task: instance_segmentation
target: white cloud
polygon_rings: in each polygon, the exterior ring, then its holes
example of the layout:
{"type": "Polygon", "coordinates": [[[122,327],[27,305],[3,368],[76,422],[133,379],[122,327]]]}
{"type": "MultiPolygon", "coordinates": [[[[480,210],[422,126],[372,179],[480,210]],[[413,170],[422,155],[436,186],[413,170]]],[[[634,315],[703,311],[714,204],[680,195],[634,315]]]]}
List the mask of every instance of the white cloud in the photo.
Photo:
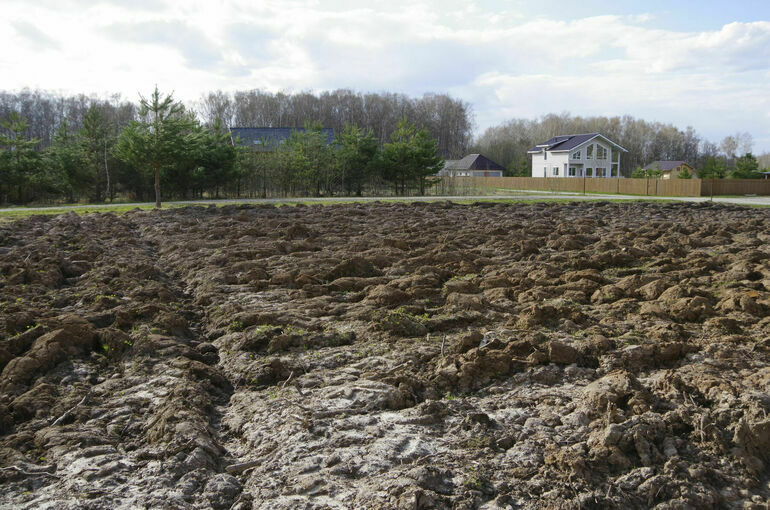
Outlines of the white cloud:
{"type": "Polygon", "coordinates": [[[258,2],[240,0],[167,2],[114,0],[95,3],[84,0],[37,1],[33,20],[27,2],[7,0],[0,26],[0,46],[14,49],[0,56],[6,88],[17,89],[26,86],[85,93],[120,91],[130,98],[157,85],[189,101],[213,89],[324,90],[339,88],[412,93],[448,91],[475,105],[479,129],[516,117],[567,111],[583,114],[628,114],[692,126],[714,139],[737,130],[752,132],[761,148],[770,150],[770,122],[767,117],[770,67],[770,21],[725,24],[717,29],[687,32],[652,28],[656,14],[606,15],[567,19],[528,16],[526,2],[509,2],[494,10],[479,2],[454,0],[434,1],[265,0],[258,2]]]}
{"type": "Polygon", "coordinates": [[[19,36],[33,49],[37,51],[39,50],[56,49],[59,47],[59,43],[50,37],[33,24],[22,20],[18,20],[11,23],[17,34],[19,36]]]}

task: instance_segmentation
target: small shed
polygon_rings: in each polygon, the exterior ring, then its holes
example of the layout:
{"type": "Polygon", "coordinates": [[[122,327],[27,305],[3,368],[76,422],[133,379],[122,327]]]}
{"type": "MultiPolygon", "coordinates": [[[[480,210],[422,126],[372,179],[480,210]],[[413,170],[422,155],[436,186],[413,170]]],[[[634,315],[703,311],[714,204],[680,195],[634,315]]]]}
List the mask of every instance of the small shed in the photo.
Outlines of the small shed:
{"type": "Polygon", "coordinates": [[[697,171],[690,165],[683,161],[671,161],[661,160],[649,164],[642,169],[645,170],[661,170],[661,179],[670,179],[677,178],[682,171],[687,170],[692,177],[697,177],[697,171]]]}
{"type": "Polygon", "coordinates": [[[502,177],[505,168],[501,165],[480,154],[470,154],[459,160],[446,160],[444,168],[436,174],[440,176],[463,177],[502,177]]]}

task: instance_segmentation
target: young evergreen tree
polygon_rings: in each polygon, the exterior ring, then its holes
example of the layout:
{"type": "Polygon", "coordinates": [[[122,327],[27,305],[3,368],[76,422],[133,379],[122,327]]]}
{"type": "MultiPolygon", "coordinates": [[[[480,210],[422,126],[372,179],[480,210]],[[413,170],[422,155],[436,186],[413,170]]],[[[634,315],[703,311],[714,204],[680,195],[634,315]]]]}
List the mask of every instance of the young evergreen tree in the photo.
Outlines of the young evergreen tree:
{"type": "Polygon", "coordinates": [[[759,165],[757,159],[750,153],[746,153],[746,154],[738,158],[735,165],[735,168],[731,175],[732,178],[743,179],[754,179],[761,178],[762,176],[759,171],[759,165]]]}
{"type": "Polygon", "coordinates": [[[426,186],[429,181],[429,177],[436,175],[443,167],[443,159],[438,156],[437,143],[435,139],[431,138],[426,129],[421,129],[416,132],[413,142],[415,151],[414,156],[414,164],[413,171],[419,185],[420,195],[424,195],[426,186]]]}
{"type": "Polygon", "coordinates": [[[109,167],[108,156],[114,141],[110,135],[111,131],[104,111],[98,104],[94,103],[89,108],[83,118],[83,126],[80,133],[87,165],[92,176],[91,181],[93,188],[93,200],[100,203],[104,197],[110,197],[111,177],[109,167]]]}
{"type": "Polygon", "coordinates": [[[382,170],[384,179],[394,184],[397,194],[406,195],[406,183],[416,181],[419,187],[420,194],[424,194],[428,176],[436,174],[442,168],[443,160],[437,155],[436,143],[434,139],[430,138],[426,130],[417,128],[406,120],[402,118],[392,136],[392,141],[383,147],[381,162],[382,170]]]}
{"type": "Polygon", "coordinates": [[[382,150],[381,165],[382,177],[387,181],[393,183],[396,194],[405,195],[407,182],[412,178],[413,174],[414,158],[414,150],[412,142],[416,130],[413,124],[409,124],[404,118],[398,124],[397,128],[393,133],[391,137],[391,142],[386,144],[382,150]]]}
{"type": "MultiPolygon", "coordinates": [[[[247,195],[251,197],[259,196],[266,199],[268,195],[268,189],[273,190],[276,181],[274,173],[275,164],[274,163],[277,158],[277,154],[273,152],[260,152],[253,150],[249,147],[242,144],[240,138],[237,138],[234,144],[237,174],[242,178],[246,188],[247,195]]],[[[268,141],[265,137],[261,142],[263,146],[267,146],[268,141]]]]}
{"type": "Polygon", "coordinates": [[[241,176],[239,168],[236,164],[237,152],[235,147],[230,142],[230,135],[225,129],[220,119],[216,117],[210,129],[200,126],[197,136],[198,143],[194,144],[194,151],[190,154],[195,168],[194,174],[196,183],[203,188],[213,189],[216,197],[218,198],[220,190],[231,184],[239,182],[241,176]]]}
{"type": "Polygon", "coordinates": [[[312,193],[316,196],[320,196],[322,189],[329,195],[336,180],[336,171],[332,149],[328,144],[321,123],[307,123],[304,131],[296,130],[292,132],[286,146],[291,166],[293,167],[300,185],[306,189],[312,189],[312,193]]]}
{"type": "Polygon", "coordinates": [[[725,164],[713,156],[709,156],[706,160],[701,171],[699,172],[700,178],[705,179],[715,179],[713,178],[721,179],[725,177],[726,173],[725,164]]]}
{"type": "Polygon", "coordinates": [[[41,156],[37,150],[40,140],[36,138],[28,139],[26,134],[28,129],[28,123],[16,112],[11,112],[8,118],[0,123],[0,203],[4,203],[10,200],[15,190],[17,201],[25,202],[27,187],[36,180],[34,175],[36,171],[40,171],[41,156]]]}
{"type": "Polygon", "coordinates": [[[154,184],[156,207],[161,207],[161,197],[160,182],[162,173],[189,157],[190,152],[199,141],[199,135],[196,131],[197,123],[193,117],[187,114],[183,105],[173,100],[173,93],[162,97],[156,87],[149,100],[140,95],[140,115],[143,121],[132,121],[121,133],[116,143],[115,152],[118,158],[138,169],[151,169],[154,175],[154,184]]]}
{"type": "Polygon", "coordinates": [[[53,138],[52,143],[44,152],[44,159],[52,174],[59,176],[63,182],[59,186],[69,202],[75,202],[77,197],[84,195],[92,188],[93,176],[89,171],[87,157],[80,139],[77,134],[72,132],[65,120],[59,128],[53,138]]]}
{"type": "Polygon", "coordinates": [[[338,146],[336,157],[343,189],[347,195],[352,195],[354,188],[357,195],[361,197],[363,183],[369,178],[373,171],[379,147],[378,141],[371,130],[360,129],[356,124],[346,126],[342,133],[338,135],[336,142],[338,146]]]}

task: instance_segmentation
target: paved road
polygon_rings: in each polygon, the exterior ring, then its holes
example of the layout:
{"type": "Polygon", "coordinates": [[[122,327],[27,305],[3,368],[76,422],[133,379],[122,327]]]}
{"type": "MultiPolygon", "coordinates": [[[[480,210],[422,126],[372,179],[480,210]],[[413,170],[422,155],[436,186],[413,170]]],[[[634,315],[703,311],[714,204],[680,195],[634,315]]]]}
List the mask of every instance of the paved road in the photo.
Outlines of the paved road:
{"type": "MultiPolygon", "coordinates": [[[[238,199],[200,200],[164,202],[164,205],[198,205],[240,203],[256,203],[327,202],[331,200],[341,202],[384,201],[390,200],[411,201],[477,200],[502,199],[509,199],[533,201],[555,199],[582,201],[587,200],[646,200],[696,202],[704,202],[709,201],[710,197],[649,197],[632,195],[600,194],[550,193],[546,192],[510,190],[512,194],[477,196],[440,196],[418,197],[343,197],[321,198],[300,198],[238,199]]],[[[0,209],[0,212],[17,211],[43,211],[47,209],[94,209],[118,207],[152,206],[154,202],[138,203],[104,204],[42,207],[22,208],[10,208],[0,209]]],[[[759,205],[770,206],[770,196],[747,196],[745,197],[715,197],[713,201],[719,203],[727,203],[741,205],[759,205]]]]}

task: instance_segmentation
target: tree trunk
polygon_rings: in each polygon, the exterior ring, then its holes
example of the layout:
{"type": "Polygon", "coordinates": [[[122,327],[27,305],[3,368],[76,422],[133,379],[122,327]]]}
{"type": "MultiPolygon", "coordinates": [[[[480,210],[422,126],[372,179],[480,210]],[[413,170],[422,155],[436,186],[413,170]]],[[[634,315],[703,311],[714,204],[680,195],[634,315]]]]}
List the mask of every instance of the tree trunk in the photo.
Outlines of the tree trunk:
{"type": "Polygon", "coordinates": [[[104,162],[106,178],[106,191],[105,198],[109,197],[111,200],[111,194],[110,190],[111,186],[110,181],[110,175],[107,162],[107,145],[105,137],[104,150],[104,162]]]}
{"type": "Polygon", "coordinates": [[[161,208],[160,182],[159,175],[159,166],[156,162],[154,165],[155,169],[155,180],[154,185],[156,201],[155,208],[161,208]]]}

